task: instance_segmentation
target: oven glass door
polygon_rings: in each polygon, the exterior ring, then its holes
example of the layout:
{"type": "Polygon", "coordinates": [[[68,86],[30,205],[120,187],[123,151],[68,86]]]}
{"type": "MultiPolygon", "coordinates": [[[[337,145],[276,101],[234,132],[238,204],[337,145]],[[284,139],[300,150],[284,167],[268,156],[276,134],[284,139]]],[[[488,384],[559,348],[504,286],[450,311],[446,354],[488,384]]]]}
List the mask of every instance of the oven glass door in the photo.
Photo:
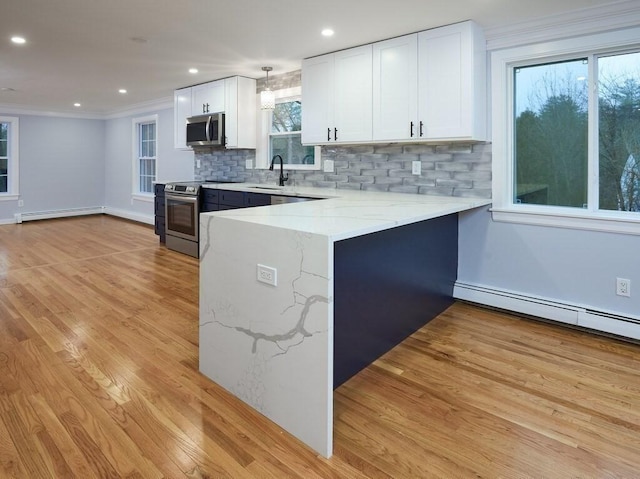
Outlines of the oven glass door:
{"type": "Polygon", "coordinates": [[[198,198],[194,196],[173,195],[166,192],[165,197],[166,219],[166,234],[194,241],[198,241],[198,215],[199,211],[198,204],[198,198]]]}

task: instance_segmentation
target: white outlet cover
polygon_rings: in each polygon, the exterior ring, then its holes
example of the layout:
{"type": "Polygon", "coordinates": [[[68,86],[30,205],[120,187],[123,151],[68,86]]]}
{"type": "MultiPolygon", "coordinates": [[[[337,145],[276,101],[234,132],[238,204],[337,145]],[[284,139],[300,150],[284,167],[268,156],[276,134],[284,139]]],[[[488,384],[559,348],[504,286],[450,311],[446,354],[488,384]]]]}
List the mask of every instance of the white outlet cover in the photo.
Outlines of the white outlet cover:
{"type": "Polygon", "coordinates": [[[328,159],[323,161],[323,172],[327,172],[330,173],[334,172],[334,161],[332,160],[328,160],[328,159]]]}
{"type": "Polygon", "coordinates": [[[248,169],[253,169],[253,160],[249,159],[248,159],[246,160],[245,161],[245,168],[248,169]]]}
{"type": "Polygon", "coordinates": [[[257,264],[256,274],[257,276],[257,281],[274,286],[277,286],[277,269],[275,268],[260,264],[257,264]]]}
{"type": "Polygon", "coordinates": [[[415,175],[420,175],[421,173],[421,161],[417,160],[418,161],[412,161],[412,174],[415,175]]]}

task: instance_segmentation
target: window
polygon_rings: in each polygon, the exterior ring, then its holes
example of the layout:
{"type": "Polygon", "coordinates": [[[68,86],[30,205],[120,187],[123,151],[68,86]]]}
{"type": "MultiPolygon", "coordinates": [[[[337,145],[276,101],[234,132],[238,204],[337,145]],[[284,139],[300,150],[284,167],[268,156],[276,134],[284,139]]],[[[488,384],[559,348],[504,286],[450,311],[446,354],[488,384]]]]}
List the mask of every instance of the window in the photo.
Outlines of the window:
{"type": "Polygon", "coordinates": [[[16,199],[19,193],[18,174],[18,118],[14,117],[0,117],[0,200],[5,199],[16,199]]]}
{"type": "Polygon", "coordinates": [[[301,130],[302,120],[301,87],[293,87],[288,89],[274,90],[276,104],[274,111],[258,110],[258,135],[256,153],[256,168],[268,168],[274,155],[280,155],[283,159],[285,169],[308,170],[317,170],[321,168],[321,148],[317,146],[304,146],[301,142],[302,134],[301,130]]]}
{"type": "Polygon", "coordinates": [[[136,143],[136,151],[134,157],[134,193],[145,194],[153,194],[154,190],[153,184],[156,179],[157,145],[156,139],[157,123],[157,118],[154,116],[148,118],[138,119],[134,120],[134,124],[136,143]]]}
{"type": "Polygon", "coordinates": [[[297,167],[301,165],[315,165],[314,146],[303,146],[301,142],[301,126],[302,110],[300,100],[289,100],[276,103],[275,108],[272,113],[271,124],[271,129],[269,141],[270,159],[279,154],[283,159],[284,164],[297,167]]]}
{"type": "Polygon", "coordinates": [[[494,150],[494,219],[501,220],[612,231],[640,233],[640,81],[640,45],[630,32],[610,33],[494,52],[492,56],[492,78],[494,150]]]}

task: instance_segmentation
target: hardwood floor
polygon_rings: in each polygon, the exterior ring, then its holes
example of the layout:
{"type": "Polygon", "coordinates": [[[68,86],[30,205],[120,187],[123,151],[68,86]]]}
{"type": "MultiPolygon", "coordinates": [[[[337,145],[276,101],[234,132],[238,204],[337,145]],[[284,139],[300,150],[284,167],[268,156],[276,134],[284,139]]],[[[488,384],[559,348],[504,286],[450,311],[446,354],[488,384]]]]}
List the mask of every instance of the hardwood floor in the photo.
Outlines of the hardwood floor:
{"type": "Polygon", "coordinates": [[[161,248],[150,227],[103,215],[0,226],[0,477],[31,478],[344,478],[601,478],[640,478],[640,346],[547,324],[522,319],[458,303],[335,391],[335,456],[325,460],[198,373],[198,265],[195,259],[161,248]]]}

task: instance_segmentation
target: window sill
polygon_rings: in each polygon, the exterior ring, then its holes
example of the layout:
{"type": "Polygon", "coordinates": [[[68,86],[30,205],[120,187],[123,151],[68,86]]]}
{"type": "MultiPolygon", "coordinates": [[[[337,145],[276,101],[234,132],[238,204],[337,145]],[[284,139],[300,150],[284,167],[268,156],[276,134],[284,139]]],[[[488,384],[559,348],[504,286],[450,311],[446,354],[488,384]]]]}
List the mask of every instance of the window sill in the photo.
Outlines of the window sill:
{"type": "Polygon", "coordinates": [[[0,201],[15,201],[19,200],[20,196],[17,194],[9,194],[1,193],[0,196],[0,201]]]}
{"type": "Polygon", "coordinates": [[[144,202],[154,202],[154,194],[150,193],[135,193],[133,194],[132,195],[132,200],[144,202]]]}
{"type": "Polygon", "coordinates": [[[493,221],[562,228],[577,229],[621,234],[640,235],[640,213],[635,217],[629,217],[635,213],[607,212],[571,212],[573,213],[542,211],[537,209],[525,211],[495,207],[491,209],[493,221]]]}

